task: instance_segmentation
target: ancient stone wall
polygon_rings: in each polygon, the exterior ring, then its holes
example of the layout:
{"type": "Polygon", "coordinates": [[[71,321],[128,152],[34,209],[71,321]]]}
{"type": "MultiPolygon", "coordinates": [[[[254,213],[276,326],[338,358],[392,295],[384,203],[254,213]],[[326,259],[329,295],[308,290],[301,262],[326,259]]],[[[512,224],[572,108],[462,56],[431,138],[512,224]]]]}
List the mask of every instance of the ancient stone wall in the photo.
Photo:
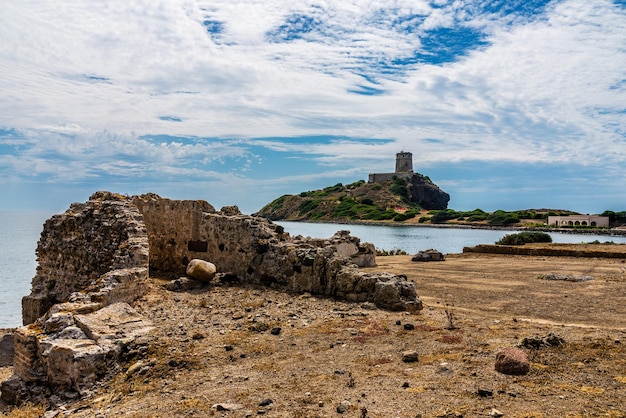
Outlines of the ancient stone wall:
{"type": "MultiPolygon", "coordinates": [[[[141,214],[127,197],[101,191],[91,196],[87,203],[73,204],[65,213],[53,216],[45,224],[37,247],[38,267],[32,282],[31,294],[23,298],[23,325],[14,332],[14,376],[2,384],[2,399],[10,403],[17,403],[33,396],[29,388],[52,385],[68,387],[78,391],[91,385],[117,362],[123,345],[134,339],[139,334],[133,330],[129,331],[119,316],[132,317],[131,326],[147,332],[151,326],[127,304],[144,293],[145,282],[148,278],[148,236],[141,214]],[[105,315],[104,323],[115,327],[114,332],[106,338],[100,338],[94,330],[102,327],[97,319],[105,315]]],[[[40,388],[35,393],[43,393],[40,388]]]]}
{"type": "Polygon", "coordinates": [[[56,385],[82,390],[92,384],[108,370],[115,369],[123,346],[148,333],[152,326],[127,304],[142,294],[150,265],[153,270],[175,275],[183,274],[190,259],[202,259],[215,264],[218,272],[227,273],[241,281],[277,287],[296,292],[308,292],[356,302],[369,301],[382,308],[397,310],[420,310],[422,306],[413,286],[405,277],[385,273],[371,274],[359,271],[358,267],[375,266],[375,248],[342,230],[329,239],[293,238],[280,227],[267,219],[243,215],[233,206],[218,212],[206,201],[174,201],[151,194],[130,198],[107,192],[97,192],[85,204],[74,204],[63,214],[54,216],[46,222],[37,249],[39,265],[32,283],[32,293],[23,299],[23,320],[26,325],[15,331],[14,377],[2,383],[2,399],[14,404],[29,393],[29,384],[56,385]]]}
{"type": "Polygon", "coordinates": [[[150,251],[150,268],[154,271],[158,271],[179,274],[183,274],[188,261],[198,255],[207,253],[205,246],[206,241],[203,218],[208,214],[216,212],[213,206],[202,200],[172,200],[160,197],[154,194],[147,194],[132,198],[132,202],[143,216],[143,220],[147,229],[150,251]]]}
{"type": "MultiPolygon", "coordinates": [[[[118,295],[113,299],[131,301],[137,297],[143,287],[137,285],[140,279],[146,279],[148,272],[148,243],[147,234],[140,212],[125,197],[105,192],[93,194],[88,202],[72,205],[65,213],[51,217],[45,224],[36,250],[38,263],[36,274],[32,281],[31,294],[23,298],[22,304],[23,324],[30,324],[40,317],[55,303],[69,301],[75,292],[93,291],[93,298],[104,297],[102,292],[105,287],[107,293],[113,292],[118,295]]],[[[103,304],[109,303],[113,300],[104,300],[103,304]]]]}

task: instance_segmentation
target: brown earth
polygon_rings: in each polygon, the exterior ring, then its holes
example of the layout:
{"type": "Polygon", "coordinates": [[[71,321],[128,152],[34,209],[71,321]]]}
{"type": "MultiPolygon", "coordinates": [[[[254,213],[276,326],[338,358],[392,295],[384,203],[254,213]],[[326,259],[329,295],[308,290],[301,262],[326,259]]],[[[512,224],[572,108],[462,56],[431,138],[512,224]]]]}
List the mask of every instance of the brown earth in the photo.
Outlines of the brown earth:
{"type": "MultiPolygon", "coordinates": [[[[378,267],[366,270],[404,273],[414,282],[426,308],[419,314],[388,312],[306,295],[292,295],[272,289],[222,284],[176,294],[163,289],[164,280],[153,279],[147,296],[136,303],[136,308],[157,324],[154,344],[145,362],[113,376],[81,400],[61,406],[70,417],[157,417],[200,416],[233,417],[256,416],[283,417],[477,417],[498,416],[497,410],[505,417],[626,417],[626,247],[624,259],[468,254],[447,255],[445,262],[415,263],[407,256],[377,257],[378,267]],[[495,354],[502,348],[518,346],[526,338],[545,339],[551,333],[565,340],[563,345],[524,349],[532,362],[529,375],[509,376],[494,371],[495,354]],[[553,273],[592,276],[592,281],[576,282],[542,280],[539,276],[553,273]],[[402,362],[403,351],[416,350],[420,358],[414,363],[402,362]],[[242,409],[217,412],[218,403],[238,404],[242,409]],[[343,400],[349,401],[342,416],[336,410],[343,400]],[[271,398],[269,405],[258,405],[271,398]]],[[[44,409],[35,407],[12,411],[14,416],[36,416],[44,409]]]]}

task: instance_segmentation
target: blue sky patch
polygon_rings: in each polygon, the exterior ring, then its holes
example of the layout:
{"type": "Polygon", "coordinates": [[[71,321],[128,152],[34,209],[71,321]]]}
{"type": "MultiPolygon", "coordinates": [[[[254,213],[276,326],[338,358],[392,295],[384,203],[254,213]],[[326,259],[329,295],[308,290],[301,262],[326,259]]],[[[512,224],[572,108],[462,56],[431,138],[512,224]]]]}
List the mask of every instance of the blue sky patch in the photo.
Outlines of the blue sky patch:
{"type": "Polygon", "coordinates": [[[494,0],[492,1],[483,1],[480,5],[483,13],[490,13],[502,15],[511,15],[513,14],[522,15],[527,18],[538,15],[543,14],[547,5],[554,2],[550,0],[494,0]]]}
{"type": "Polygon", "coordinates": [[[385,93],[385,90],[367,86],[363,85],[359,85],[355,87],[357,88],[349,89],[348,88],[348,92],[361,95],[372,96],[376,96],[381,95],[385,93]]]}
{"type": "Polygon", "coordinates": [[[487,46],[489,44],[485,39],[485,34],[472,28],[464,27],[457,27],[453,28],[439,28],[428,32],[421,38],[422,44],[422,48],[416,51],[412,57],[402,58],[395,59],[391,62],[392,66],[401,66],[422,63],[436,65],[454,62],[467,55],[471,51],[487,46]]]}
{"type": "Polygon", "coordinates": [[[182,119],[174,116],[160,116],[157,118],[164,121],[177,122],[182,122],[182,119]]]}
{"type": "Polygon", "coordinates": [[[292,14],[286,18],[285,23],[279,26],[266,34],[271,42],[288,42],[300,39],[304,39],[307,34],[318,30],[322,25],[322,21],[317,18],[303,14],[292,14]]]}
{"type": "Polygon", "coordinates": [[[82,74],[77,78],[81,81],[83,81],[91,83],[100,83],[111,84],[111,79],[107,77],[90,74],[82,74]]]}
{"type": "Polygon", "coordinates": [[[224,23],[220,21],[209,19],[205,19],[202,23],[207,32],[210,36],[213,41],[219,43],[225,30],[224,23]]]}

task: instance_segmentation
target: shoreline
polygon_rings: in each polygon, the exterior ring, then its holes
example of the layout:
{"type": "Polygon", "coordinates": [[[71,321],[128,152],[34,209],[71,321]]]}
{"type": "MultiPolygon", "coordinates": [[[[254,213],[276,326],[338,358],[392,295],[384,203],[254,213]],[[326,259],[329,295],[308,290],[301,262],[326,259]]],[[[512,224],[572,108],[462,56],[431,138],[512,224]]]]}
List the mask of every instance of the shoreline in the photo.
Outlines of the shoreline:
{"type": "Polygon", "coordinates": [[[560,233],[574,235],[595,235],[618,236],[626,236],[626,229],[608,229],[604,228],[588,229],[554,228],[546,227],[502,226],[459,224],[435,224],[403,223],[380,221],[354,220],[318,220],[314,221],[308,220],[284,220],[272,220],[272,222],[291,222],[295,223],[324,224],[360,225],[369,226],[382,226],[408,228],[406,227],[427,228],[471,229],[495,230],[508,231],[532,231],[560,233]]]}

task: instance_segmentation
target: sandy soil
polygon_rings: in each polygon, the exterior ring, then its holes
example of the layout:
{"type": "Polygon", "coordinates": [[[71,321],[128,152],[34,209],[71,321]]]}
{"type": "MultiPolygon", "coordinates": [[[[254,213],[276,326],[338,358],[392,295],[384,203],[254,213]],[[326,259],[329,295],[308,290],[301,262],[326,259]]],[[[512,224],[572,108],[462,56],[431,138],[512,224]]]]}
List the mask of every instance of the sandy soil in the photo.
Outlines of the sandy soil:
{"type": "Polygon", "coordinates": [[[325,417],[342,416],[336,409],[346,400],[344,417],[484,417],[488,416],[523,417],[626,417],[626,265],[623,259],[512,256],[477,254],[448,255],[445,262],[413,263],[408,256],[378,257],[378,267],[371,270],[404,273],[414,282],[425,307],[419,315],[366,309],[359,305],[259,288],[223,285],[179,293],[165,291],[159,278],[152,282],[147,296],[135,304],[137,309],[156,323],[155,343],[142,367],[132,367],[129,373],[121,373],[104,382],[86,398],[63,406],[68,416],[85,417],[261,416],[280,417],[325,417]],[[564,339],[563,346],[525,349],[531,360],[531,372],[523,376],[507,376],[494,371],[495,354],[502,348],[517,346],[527,337],[543,338],[552,333],[564,339]],[[594,276],[590,282],[543,281],[539,276],[552,273],[594,276]],[[414,363],[403,362],[402,353],[408,350],[417,350],[420,359],[414,363]],[[218,411],[216,404],[234,404],[233,411],[218,411]]]}

